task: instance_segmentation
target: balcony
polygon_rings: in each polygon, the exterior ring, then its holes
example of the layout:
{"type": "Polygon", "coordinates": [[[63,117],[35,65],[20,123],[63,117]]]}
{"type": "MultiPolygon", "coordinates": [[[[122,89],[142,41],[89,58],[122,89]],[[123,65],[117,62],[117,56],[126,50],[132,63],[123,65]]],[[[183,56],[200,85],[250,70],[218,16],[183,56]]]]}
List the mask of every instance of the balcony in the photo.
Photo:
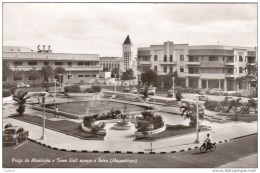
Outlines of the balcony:
{"type": "Polygon", "coordinates": [[[201,73],[201,78],[210,79],[225,79],[226,78],[226,74],[224,73],[201,73]]]}
{"type": "Polygon", "coordinates": [[[227,60],[226,65],[235,65],[234,61],[228,61],[227,60]]]}
{"type": "Polygon", "coordinates": [[[234,77],[232,78],[238,77],[238,74],[230,73],[226,73],[226,77],[234,77]]]}
{"type": "Polygon", "coordinates": [[[139,65],[151,65],[153,63],[150,61],[139,61],[139,65]]]}
{"type": "Polygon", "coordinates": [[[159,64],[162,65],[176,65],[178,63],[175,61],[171,61],[173,62],[167,61],[168,62],[163,61],[159,61],[159,64]]]}
{"type": "Polygon", "coordinates": [[[202,75],[199,73],[186,73],[187,76],[192,77],[200,77],[202,75]]]}
{"type": "Polygon", "coordinates": [[[187,64],[185,65],[200,65],[202,63],[198,61],[189,61],[185,63],[187,64]]]}

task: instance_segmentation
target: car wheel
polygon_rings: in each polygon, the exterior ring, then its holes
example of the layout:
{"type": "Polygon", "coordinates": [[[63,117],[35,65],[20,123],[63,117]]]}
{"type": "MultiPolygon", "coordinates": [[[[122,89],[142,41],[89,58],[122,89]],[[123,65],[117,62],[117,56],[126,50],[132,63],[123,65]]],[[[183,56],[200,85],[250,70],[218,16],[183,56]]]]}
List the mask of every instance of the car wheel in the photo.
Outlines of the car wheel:
{"type": "Polygon", "coordinates": [[[18,145],[19,144],[19,140],[17,138],[15,141],[15,145],[18,145]]]}

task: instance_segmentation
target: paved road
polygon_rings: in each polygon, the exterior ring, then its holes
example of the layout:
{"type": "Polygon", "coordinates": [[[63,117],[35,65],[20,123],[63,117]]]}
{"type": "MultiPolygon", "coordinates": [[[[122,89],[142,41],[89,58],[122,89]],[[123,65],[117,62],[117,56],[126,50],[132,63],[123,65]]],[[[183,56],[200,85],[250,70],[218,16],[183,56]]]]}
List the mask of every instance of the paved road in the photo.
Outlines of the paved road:
{"type": "MultiPolygon", "coordinates": [[[[227,163],[236,161],[244,157],[258,153],[257,152],[257,135],[252,136],[246,137],[225,143],[217,145],[217,149],[215,152],[201,153],[198,149],[180,153],[164,154],[159,155],[157,154],[148,155],[140,154],[121,154],[99,153],[77,153],[58,151],[50,149],[28,141],[25,141],[16,146],[3,146],[3,168],[31,168],[35,167],[42,168],[150,168],[154,167],[159,168],[210,168],[219,167],[227,163]],[[29,162],[25,163],[27,157],[29,162]],[[120,161],[123,163],[118,163],[120,161]]],[[[249,162],[244,162],[243,167],[257,167],[257,157],[249,162]]],[[[242,164],[240,161],[239,165],[233,163],[234,167],[238,167],[242,164]]]]}

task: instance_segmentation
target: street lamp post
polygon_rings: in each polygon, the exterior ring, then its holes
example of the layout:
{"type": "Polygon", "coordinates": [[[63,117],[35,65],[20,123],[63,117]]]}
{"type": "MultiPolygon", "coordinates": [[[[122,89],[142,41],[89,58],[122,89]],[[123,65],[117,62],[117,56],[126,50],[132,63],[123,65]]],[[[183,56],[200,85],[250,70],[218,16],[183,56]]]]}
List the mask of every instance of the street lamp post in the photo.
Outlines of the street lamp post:
{"type": "Polygon", "coordinates": [[[149,130],[150,132],[151,130],[151,138],[150,136],[151,144],[151,153],[152,151],[152,132],[154,128],[154,125],[153,124],[149,124],[148,128],[149,130]]]}
{"type": "Polygon", "coordinates": [[[58,79],[54,79],[55,85],[55,90],[54,101],[55,103],[56,95],[56,80],[58,79]]]}
{"type": "Polygon", "coordinates": [[[48,138],[45,136],[45,93],[42,98],[43,110],[43,125],[42,136],[41,139],[43,140],[48,138]]]}
{"type": "Polygon", "coordinates": [[[198,107],[199,103],[199,97],[200,96],[196,95],[196,104],[197,108],[196,111],[197,109],[196,114],[196,131],[197,131],[195,143],[199,143],[199,118],[198,114],[199,110],[199,105],[198,107]]]}
{"type": "Polygon", "coordinates": [[[116,79],[117,75],[115,73],[115,93],[116,91],[116,79]]]}
{"type": "Polygon", "coordinates": [[[60,88],[61,86],[61,76],[64,74],[56,74],[59,75],[60,83],[60,88]]]}

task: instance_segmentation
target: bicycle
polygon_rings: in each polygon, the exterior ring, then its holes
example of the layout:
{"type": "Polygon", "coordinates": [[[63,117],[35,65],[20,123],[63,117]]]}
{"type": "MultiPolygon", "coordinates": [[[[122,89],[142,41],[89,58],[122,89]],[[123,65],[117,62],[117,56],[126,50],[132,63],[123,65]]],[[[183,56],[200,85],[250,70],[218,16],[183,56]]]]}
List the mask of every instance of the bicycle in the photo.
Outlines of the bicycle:
{"type": "Polygon", "coordinates": [[[200,151],[204,153],[208,151],[209,150],[213,152],[216,150],[216,143],[212,143],[208,145],[210,146],[207,146],[207,144],[205,141],[201,147],[200,146],[200,151]]]}

